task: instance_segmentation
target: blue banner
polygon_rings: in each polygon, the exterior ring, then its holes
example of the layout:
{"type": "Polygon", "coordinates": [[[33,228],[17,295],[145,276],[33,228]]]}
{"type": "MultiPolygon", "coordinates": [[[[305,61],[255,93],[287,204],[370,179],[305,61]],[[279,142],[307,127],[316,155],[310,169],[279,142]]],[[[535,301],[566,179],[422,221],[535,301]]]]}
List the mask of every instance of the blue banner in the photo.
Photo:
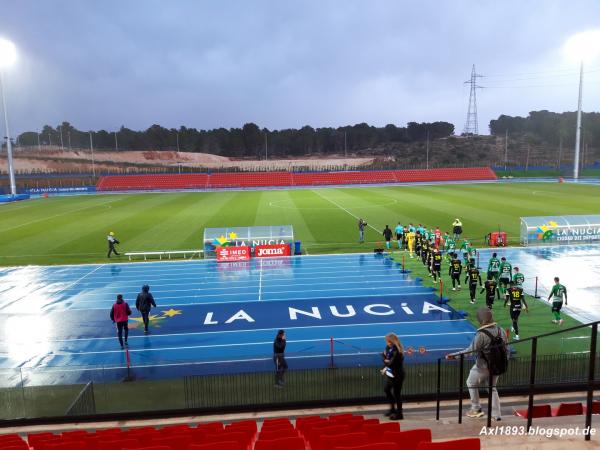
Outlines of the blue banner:
{"type": "Polygon", "coordinates": [[[57,193],[71,193],[96,192],[96,186],[75,186],[73,187],[47,187],[29,188],[24,190],[25,193],[30,194],[57,193]]]}

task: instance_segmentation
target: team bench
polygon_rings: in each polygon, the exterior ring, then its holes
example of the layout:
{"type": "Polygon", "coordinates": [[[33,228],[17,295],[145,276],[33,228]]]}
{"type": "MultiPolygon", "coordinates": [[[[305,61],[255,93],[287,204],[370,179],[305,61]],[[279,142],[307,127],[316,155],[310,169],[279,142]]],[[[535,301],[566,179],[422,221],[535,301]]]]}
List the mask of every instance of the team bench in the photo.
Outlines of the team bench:
{"type": "Polygon", "coordinates": [[[125,253],[125,256],[128,256],[129,260],[132,260],[132,257],[141,256],[146,260],[150,257],[157,257],[162,261],[163,256],[171,259],[172,255],[185,257],[188,254],[192,254],[191,258],[196,254],[203,254],[203,250],[193,249],[195,250],[184,250],[162,251],[151,251],[129,252],[125,253]]]}

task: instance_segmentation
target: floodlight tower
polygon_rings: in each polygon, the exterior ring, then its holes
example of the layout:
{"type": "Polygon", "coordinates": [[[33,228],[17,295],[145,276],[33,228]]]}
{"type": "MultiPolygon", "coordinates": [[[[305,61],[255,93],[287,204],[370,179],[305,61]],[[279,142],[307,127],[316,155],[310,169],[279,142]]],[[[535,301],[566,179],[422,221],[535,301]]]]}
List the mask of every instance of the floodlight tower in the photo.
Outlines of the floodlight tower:
{"type": "Polygon", "coordinates": [[[473,63],[472,69],[471,76],[470,80],[463,82],[470,85],[470,92],[468,109],[467,116],[464,129],[462,134],[470,135],[478,135],[478,120],[477,113],[476,90],[482,87],[477,85],[476,79],[482,77],[482,75],[477,74],[475,69],[475,65],[473,63]]]}
{"type": "Polygon", "coordinates": [[[13,43],[4,39],[0,39],[0,92],[2,99],[2,104],[4,112],[5,129],[7,142],[7,153],[8,167],[10,182],[11,195],[17,195],[14,171],[12,150],[12,146],[9,127],[8,116],[4,88],[5,90],[4,73],[4,69],[13,65],[16,59],[16,50],[13,43]]]}
{"type": "Polygon", "coordinates": [[[563,52],[568,59],[576,62],[580,64],[578,102],[575,149],[573,173],[573,177],[576,181],[579,177],[579,165],[581,137],[583,78],[583,70],[584,62],[589,63],[596,59],[600,56],[600,29],[589,30],[575,34],[568,39],[563,46],[563,52]]]}

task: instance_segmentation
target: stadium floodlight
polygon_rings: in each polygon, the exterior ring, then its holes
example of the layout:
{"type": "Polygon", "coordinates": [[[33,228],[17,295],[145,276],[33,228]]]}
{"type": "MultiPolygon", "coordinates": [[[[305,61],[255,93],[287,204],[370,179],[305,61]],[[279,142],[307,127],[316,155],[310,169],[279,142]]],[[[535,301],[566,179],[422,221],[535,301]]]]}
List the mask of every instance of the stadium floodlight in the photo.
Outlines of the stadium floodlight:
{"type": "Polygon", "coordinates": [[[0,39],[0,91],[2,99],[2,103],[4,114],[7,145],[7,156],[10,181],[11,194],[16,196],[16,185],[14,171],[12,152],[12,146],[9,128],[8,116],[4,91],[4,69],[10,67],[15,63],[17,55],[15,45],[11,42],[4,39],[0,39]]]}
{"type": "Polygon", "coordinates": [[[583,83],[583,67],[584,63],[590,63],[600,57],[600,29],[595,29],[578,33],[570,37],[564,44],[562,49],[565,56],[568,60],[580,63],[580,72],[578,104],[575,151],[574,162],[573,176],[576,181],[579,177],[579,162],[580,152],[581,130],[582,101],[583,83]]]}

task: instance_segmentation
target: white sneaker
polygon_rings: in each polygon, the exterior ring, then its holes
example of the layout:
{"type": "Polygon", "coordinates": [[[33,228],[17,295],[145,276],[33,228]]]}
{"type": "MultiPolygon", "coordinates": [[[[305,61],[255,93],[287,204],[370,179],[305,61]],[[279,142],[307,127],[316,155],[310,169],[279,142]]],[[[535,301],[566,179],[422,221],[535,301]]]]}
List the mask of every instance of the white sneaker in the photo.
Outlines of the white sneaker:
{"type": "Polygon", "coordinates": [[[519,335],[515,335],[514,338],[516,340],[520,340],[520,339],[519,335]]]}
{"type": "Polygon", "coordinates": [[[459,291],[461,288],[461,286],[459,284],[458,287],[459,291]]]}
{"type": "Polygon", "coordinates": [[[554,319],[553,321],[552,319],[552,323],[557,324],[558,322],[558,321],[554,319]]]}
{"type": "Polygon", "coordinates": [[[453,286],[452,291],[456,291],[456,288],[454,287],[453,286]]]}
{"type": "Polygon", "coordinates": [[[473,304],[476,302],[474,300],[470,300],[470,303],[473,304]]]}

